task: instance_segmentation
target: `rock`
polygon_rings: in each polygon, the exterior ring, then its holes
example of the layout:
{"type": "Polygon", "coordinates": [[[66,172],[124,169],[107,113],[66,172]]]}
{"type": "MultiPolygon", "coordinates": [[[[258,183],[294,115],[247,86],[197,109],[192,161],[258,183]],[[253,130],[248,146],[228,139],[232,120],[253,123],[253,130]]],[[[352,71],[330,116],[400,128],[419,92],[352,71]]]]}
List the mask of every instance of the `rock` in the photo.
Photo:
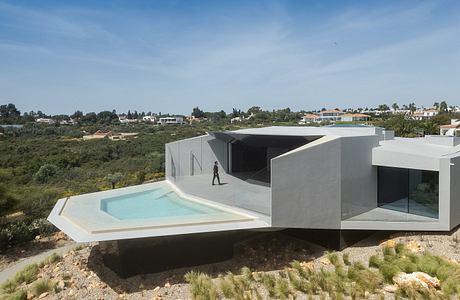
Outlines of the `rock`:
{"type": "Polygon", "coordinates": [[[151,299],[156,300],[162,300],[162,297],[158,295],[156,295],[151,299]]]}
{"type": "Polygon", "coordinates": [[[66,236],[64,232],[60,231],[56,233],[55,233],[53,237],[55,241],[57,241],[61,240],[66,239],[66,236]]]}
{"type": "Polygon", "coordinates": [[[154,292],[156,292],[160,290],[160,287],[158,286],[154,288],[153,291],[154,292]]]}
{"type": "Polygon", "coordinates": [[[423,251],[424,249],[422,248],[420,243],[416,241],[412,240],[406,244],[406,249],[407,249],[413,253],[418,253],[423,251]]]}
{"type": "Polygon", "coordinates": [[[36,237],[35,235],[35,240],[40,240],[41,238],[40,234],[39,236],[38,234],[36,237]]]}
{"type": "Polygon", "coordinates": [[[168,288],[172,285],[168,282],[166,282],[164,286],[164,287],[168,288]]]}
{"type": "Polygon", "coordinates": [[[34,296],[29,290],[27,293],[27,300],[33,299],[34,297],[34,296]]]}
{"type": "Polygon", "coordinates": [[[45,292],[41,294],[40,294],[38,298],[39,299],[45,298],[45,297],[49,295],[49,292],[45,292]]]}
{"type": "Polygon", "coordinates": [[[65,282],[63,280],[59,280],[56,286],[59,290],[63,290],[65,287],[65,282]]]}
{"type": "Polygon", "coordinates": [[[75,291],[74,290],[70,290],[67,295],[70,297],[74,295],[75,293],[75,291]]]}
{"type": "Polygon", "coordinates": [[[60,269],[60,268],[61,267],[57,266],[53,269],[53,273],[57,273],[60,269]]]}
{"type": "Polygon", "coordinates": [[[417,272],[409,273],[409,274],[401,272],[393,278],[393,281],[399,286],[406,284],[413,284],[426,288],[439,288],[440,286],[440,280],[435,277],[433,277],[425,273],[421,272],[417,272]]]}
{"type": "Polygon", "coordinates": [[[385,285],[383,288],[384,291],[390,293],[395,293],[397,291],[398,287],[397,285],[385,285]]]}
{"type": "Polygon", "coordinates": [[[312,262],[308,262],[304,261],[299,263],[301,264],[300,265],[304,268],[312,270],[314,269],[314,264],[312,262]]]}
{"type": "Polygon", "coordinates": [[[396,246],[396,241],[392,239],[389,240],[388,239],[385,243],[384,241],[384,246],[388,247],[393,248],[396,246]]]}
{"type": "Polygon", "coordinates": [[[319,259],[320,263],[321,263],[325,265],[329,265],[331,264],[330,260],[326,257],[322,257],[321,259],[320,257],[320,261],[319,259]]]}

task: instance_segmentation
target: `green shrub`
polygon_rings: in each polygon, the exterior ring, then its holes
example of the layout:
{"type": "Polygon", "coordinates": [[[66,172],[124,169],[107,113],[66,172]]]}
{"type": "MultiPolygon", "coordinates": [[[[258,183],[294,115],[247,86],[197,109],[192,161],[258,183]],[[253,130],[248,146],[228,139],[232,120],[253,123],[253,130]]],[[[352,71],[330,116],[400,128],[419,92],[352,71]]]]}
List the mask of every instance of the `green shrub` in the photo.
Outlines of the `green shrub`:
{"type": "Polygon", "coordinates": [[[350,258],[348,253],[344,253],[342,256],[342,257],[344,264],[348,266],[352,264],[351,263],[350,258]]]}
{"type": "Polygon", "coordinates": [[[41,264],[46,265],[50,265],[60,261],[62,258],[62,256],[61,256],[56,253],[52,253],[52,254],[43,260],[41,264]]]}
{"type": "Polygon", "coordinates": [[[203,273],[199,273],[192,271],[186,274],[185,277],[186,281],[190,284],[190,290],[193,299],[208,300],[217,299],[217,290],[209,276],[203,273]]]}
{"type": "Polygon", "coordinates": [[[44,218],[38,218],[40,219],[36,219],[31,223],[30,227],[36,234],[43,235],[49,235],[57,231],[57,228],[46,219],[44,218]]]}
{"type": "Polygon", "coordinates": [[[381,266],[383,262],[379,257],[378,255],[372,255],[369,259],[369,267],[375,268],[379,268],[381,266]]]}
{"type": "Polygon", "coordinates": [[[13,280],[8,280],[1,284],[0,287],[1,292],[6,293],[13,293],[16,289],[18,285],[19,285],[17,281],[13,280]]]}
{"type": "Polygon", "coordinates": [[[19,284],[24,283],[24,282],[28,284],[36,280],[38,274],[39,268],[37,264],[32,264],[25,267],[19,272],[15,275],[14,280],[15,281],[19,284]]]}
{"type": "Polygon", "coordinates": [[[379,270],[383,277],[385,281],[389,283],[393,283],[393,277],[399,273],[401,272],[401,270],[398,266],[391,263],[385,262],[380,265],[379,270]]]}
{"type": "Polygon", "coordinates": [[[58,169],[58,167],[52,164],[43,164],[34,176],[34,180],[39,183],[45,183],[57,173],[58,169]]]}
{"type": "Polygon", "coordinates": [[[54,290],[56,287],[56,282],[52,280],[48,279],[38,279],[32,286],[32,292],[34,295],[38,297],[40,295],[46,292],[50,292],[54,290]]]}
{"type": "Polygon", "coordinates": [[[27,298],[27,291],[22,289],[17,291],[16,291],[12,293],[4,295],[0,295],[0,299],[5,300],[26,300],[27,298]]]}

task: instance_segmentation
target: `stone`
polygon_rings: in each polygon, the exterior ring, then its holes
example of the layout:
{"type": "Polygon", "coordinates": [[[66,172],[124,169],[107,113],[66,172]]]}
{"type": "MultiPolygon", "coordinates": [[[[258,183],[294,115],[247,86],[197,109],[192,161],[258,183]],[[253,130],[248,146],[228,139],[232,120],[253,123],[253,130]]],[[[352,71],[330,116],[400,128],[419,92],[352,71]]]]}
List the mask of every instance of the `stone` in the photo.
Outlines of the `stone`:
{"type": "Polygon", "coordinates": [[[56,233],[55,233],[53,237],[55,241],[57,241],[61,240],[66,239],[66,236],[64,232],[60,231],[56,233]]]}
{"type": "Polygon", "coordinates": [[[154,300],[162,300],[162,297],[158,295],[156,295],[151,299],[154,300]]]}
{"type": "Polygon", "coordinates": [[[392,239],[388,240],[383,244],[387,247],[394,248],[396,245],[396,241],[392,239]]]}
{"type": "Polygon", "coordinates": [[[394,282],[399,286],[406,284],[414,284],[420,286],[424,288],[434,288],[436,289],[440,287],[440,280],[435,277],[433,277],[425,273],[421,272],[405,273],[402,272],[398,274],[393,278],[393,282],[394,282]]]}
{"type": "Polygon", "coordinates": [[[65,287],[65,282],[63,280],[59,280],[56,286],[59,290],[63,290],[65,287]]]}
{"type": "Polygon", "coordinates": [[[421,246],[421,245],[418,241],[410,240],[406,245],[406,249],[413,253],[418,253],[423,251],[424,250],[421,246]]]}
{"type": "Polygon", "coordinates": [[[29,290],[27,293],[27,300],[33,299],[34,297],[34,296],[29,290]]]}
{"type": "Polygon", "coordinates": [[[164,287],[168,288],[172,285],[168,282],[166,282],[164,286],[164,287]]]}
{"type": "Polygon", "coordinates": [[[395,293],[397,291],[398,287],[397,285],[385,285],[383,288],[384,291],[390,293],[395,293]]]}
{"type": "Polygon", "coordinates": [[[299,263],[301,264],[300,265],[304,268],[312,270],[314,269],[314,264],[312,262],[308,262],[304,261],[299,263]]]}
{"type": "Polygon", "coordinates": [[[160,290],[160,287],[158,286],[154,288],[153,291],[154,292],[156,292],[160,290]]]}
{"type": "Polygon", "coordinates": [[[60,268],[61,267],[57,266],[53,269],[53,273],[57,273],[60,269],[60,268]]]}
{"type": "Polygon", "coordinates": [[[321,259],[319,260],[321,264],[325,265],[329,265],[331,264],[330,260],[326,257],[321,257],[323,258],[319,258],[321,259]]]}
{"type": "Polygon", "coordinates": [[[40,240],[41,238],[40,234],[39,236],[38,234],[36,237],[35,235],[35,240],[40,240]]]}
{"type": "Polygon", "coordinates": [[[38,298],[39,299],[45,298],[45,297],[49,295],[49,292],[45,292],[41,294],[40,294],[38,298]]]}

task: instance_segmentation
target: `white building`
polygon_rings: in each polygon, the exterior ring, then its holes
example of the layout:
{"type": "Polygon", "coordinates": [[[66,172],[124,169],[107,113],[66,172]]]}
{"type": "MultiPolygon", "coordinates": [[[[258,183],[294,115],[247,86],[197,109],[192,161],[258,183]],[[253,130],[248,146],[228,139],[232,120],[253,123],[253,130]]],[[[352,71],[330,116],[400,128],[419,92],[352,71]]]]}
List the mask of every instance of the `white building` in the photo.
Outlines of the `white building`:
{"type": "Polygon", "coordinates": [[[176,117],[164,117],[159,119],[159,124],[162,125],[168,125],[181,124],[185,124],[184,119],[183,117],[178,116],[176,117]]]}
{"type": "Polygon", "coordinates": [[[412,117],[416,120],[427,120],[432,118],[437,115],[438,115],[439,111],[435,109],[422,109],[424,110],[419,110],[414,113],[412,117]]]}
{"type": "Polygon", "coordinates": [[[141,119],[145,122],[154,123],[156,123],[157,119],[155,116],[151,115],[149,116],[145,116],[141,119]]]}
{"type": "Polygon", "coordinates": [[[441,125],[440,128],[440,135],[449,136],[459,136],[460,128],[460,120],[458,119],[451,119],[451,124],[445,125],[441,125]]]}
{"type": "Polygon", "coordinates": [[[50,125],[55,123],[55,121],[53,119],[49,118],[38,118],[34,121],[37,123],[50,124],[50,125]]]}

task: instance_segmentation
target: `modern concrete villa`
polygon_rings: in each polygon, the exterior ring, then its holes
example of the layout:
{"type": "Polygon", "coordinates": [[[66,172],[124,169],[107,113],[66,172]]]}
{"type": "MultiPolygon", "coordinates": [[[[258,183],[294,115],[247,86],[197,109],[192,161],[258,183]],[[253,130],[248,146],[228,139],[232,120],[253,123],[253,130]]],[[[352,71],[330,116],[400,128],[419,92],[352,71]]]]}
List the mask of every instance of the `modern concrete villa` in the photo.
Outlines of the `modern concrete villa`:
{"type": "MultiPolygon", "coordinates": [[[[122,252],[119,242],[128,238],[138,244],[148,239],[153,241],[176,236],[188,239],[200,239],[214,233],[288,229],[309,230],[324,230],[340,232],[374,230],[391,230],[448,231],[460,224],[460,185],[455,183],[460,179],[460,138],[444,136],[427,136],[423,138],[395,138],[393,132],[376,127],[269,127],[217,132],[166,144],[166,181],[60,199],[48,219],[76,241],[118,241],[117,247],[109,243],[112,252],[122,252]],[[221,185],[211,185],[214,161],[219,165],[221,185]]],[[[180,265],[168,263],[164,268],[180,265]]],[[[140,271],[124,272],[132,275],[140,271]]]]}

